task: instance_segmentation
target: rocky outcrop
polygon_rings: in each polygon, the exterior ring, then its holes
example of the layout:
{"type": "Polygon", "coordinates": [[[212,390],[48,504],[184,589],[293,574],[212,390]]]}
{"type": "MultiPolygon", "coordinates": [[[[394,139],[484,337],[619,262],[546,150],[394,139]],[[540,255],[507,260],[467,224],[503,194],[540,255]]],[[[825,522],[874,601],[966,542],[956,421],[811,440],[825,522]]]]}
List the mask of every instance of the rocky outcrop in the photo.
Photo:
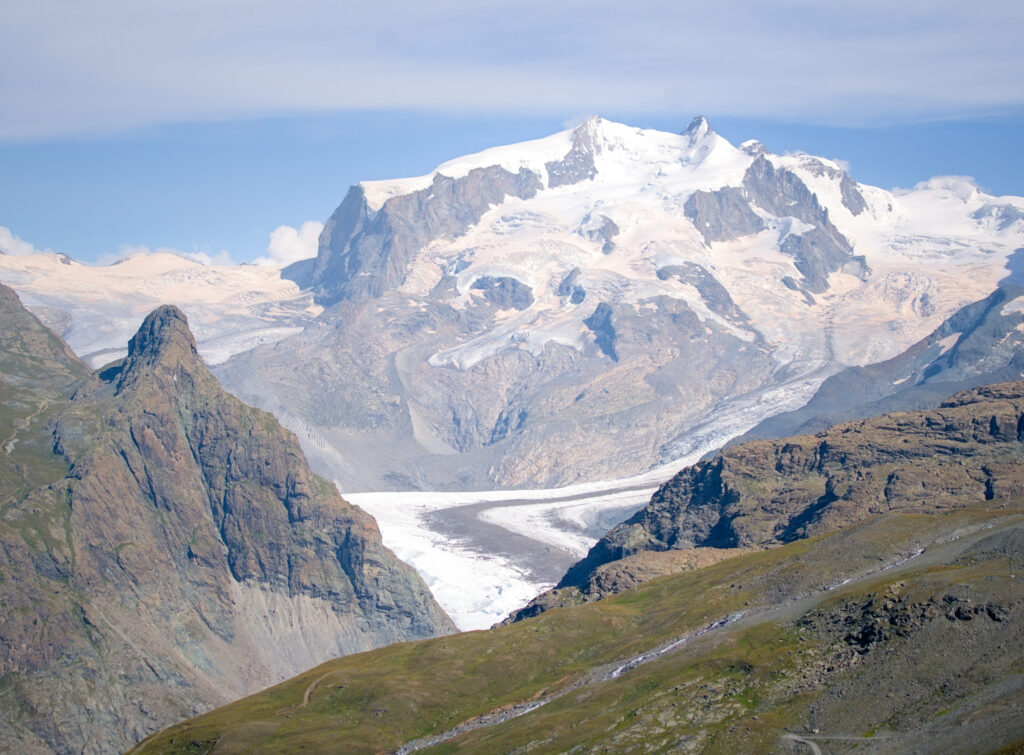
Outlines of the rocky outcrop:
{"type": "Polygon", "coordinates": [[[685,469],[662,486],[643,509],[603,537],[561,580],[559,588],[587,586],[602,565],[642,551],[768,547],[827,532],[885,512],[931,512],[1014,498],[1024,494],[1024,381],[987,386],[958,394],[935,410],[893,414],[841,425],[814,436],[800,436],[777,441],[756,441],[725,449],[714,458],[685,469]]]}
{"type": "Polygon", "coordinates": [[[572,132],[572,145],[568,153],[560,160],[548,162],[545,165],[548,175],[548,188],[555,188],[560,186],[576,184],[593,178],[597,173],[594,157],[600,148],[596,142],[595,133],[599,119],[591,118],[572,132]]]}
{"type": "Polygon", "coordinates": [[[483,276],[471,283],[470,289],[481,292],[484,300],[488,302],[500,310],[514,309],[522,311],[526,309],[535,301],[530,287],[515,278],[503,276],[499,277],[483,276]]]}
{"type": "MultiPolygon", "coordinates": [[[[202,362],[183,314],[170,306],[153,311],[132,340],[126,360],[71,383],[40,414],[20,424],[0,458],[0,481],[23,469],[23,484],[0,487],[0,592],[5,608],[0,628],[1,748],[96,752],[122,750],[161,726],[249,693],[330,658],[392,642],[455,631],[417,574],[383,546],[374,519],[340,498],[332,485],[309,471],[295,438],[270,416],[225,394],[202,362]]],[[[27,402],[39,392],[27,382],[19,394],[27,402]]],[[[68,376],[88,373],[66,358],[68,376]]]]}
{"type": "Polygon", "coordinates": [[[764,220],[751,209],[739,187],[726,187],[715,191],[697,191],[690,195],[684,206],[684,215],[692,221],[707,243],[731,240],[762,231],[765,227],[764,220]]]}
{"type": "MultiPolygon", "coordinates": [[[[850,262],[862,267],[862,261],[854,256],[852,246],[830,220],[828,210],[821,205],[817,197],[796,174],[789,170],[776,168],[766,156],[761,155],[752,162],[743,179],[743,188],[752,203],[779,218],[792,217],[813,227],[804,233],[790,233],[779,248],[782,252],[793,257],[796,268],[803,275],[806,287],[812,292],[821,293],[828,288],[828,275],[841,269],[850,262]]],[[[865,274],[867,270],[861,269],[860,273],[865,274]]]]}
{"type": "Polygon", "coordinates": [[[748,324],[748,318],[735,303],[726,288],[704,267],[695,263],[681,263],[674,265],[670,265],[657,269],[657,275],[659,279],[664,280],[674,277],[681,282],[693,286],[700,294],[708,309],[731,322],[741,324],[748,324]]]}
{"type": "Polygon", "coordinates": [[[317,258],[312,277],[318,303],[326,305],[345,299],[376,297],[402,283],[415,254],[433,239],[458,237],[479,220],[487,209],[509,197],[528,198],[534,196],[541,187],[540,177],[525,168],[514,174],[500,166],[472,169],[467,175],[457,178],[437,174],[428,188],[388,199],[378,210],[371,210],[362,187],[353,186],[341,204],[325,225],[320,238],[317,258]]]}

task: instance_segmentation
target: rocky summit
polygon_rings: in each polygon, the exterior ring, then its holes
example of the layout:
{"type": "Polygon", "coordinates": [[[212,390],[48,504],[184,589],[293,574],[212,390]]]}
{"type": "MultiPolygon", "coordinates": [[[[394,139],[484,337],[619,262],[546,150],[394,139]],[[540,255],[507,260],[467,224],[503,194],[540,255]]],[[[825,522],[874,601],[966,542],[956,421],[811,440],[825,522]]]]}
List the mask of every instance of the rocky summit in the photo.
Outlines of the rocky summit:
{"type": "Polygon", "coordinates": [[[384,548],[372,517],[341,499],[332,485],[309,471],[296,439],[269,415],[225,394],[199,357],[185,317],[174,307],[161,307],[147,317],[122,360],[93,373],[23,308],[10,290],[0,287],[3,322],[0,340],[0,552],[0,749],[22,752],[107,752],[124,750],[161,726],[253,692],[333,657],[393,642],[448,633],[455,629],[416,573],[384,548]]]}
{"type": "Polygon", "coordinates": [[[357,183],[325,225],[315,261],[298,275],[325,310],[300,333],[237,355],[217,368],[218,377],[237,395],[272,412],[298,434],[314,465],[351,491],[554,487],[624,476],[700,457],[770,415],[802,406],[826,378],[844,369],[891,359],[927,336],[958,310],[991,294],[1024,240],[1024,198],[989,196],[964,179],[936,178],[908,190],[888,191],[856,182],[837,161],[801,154],[777,155],[755,141],[733,146],[700,117],[678,134],[636,128],[595,117],[565,132],[452,160],[423,177],[357,183]]]}

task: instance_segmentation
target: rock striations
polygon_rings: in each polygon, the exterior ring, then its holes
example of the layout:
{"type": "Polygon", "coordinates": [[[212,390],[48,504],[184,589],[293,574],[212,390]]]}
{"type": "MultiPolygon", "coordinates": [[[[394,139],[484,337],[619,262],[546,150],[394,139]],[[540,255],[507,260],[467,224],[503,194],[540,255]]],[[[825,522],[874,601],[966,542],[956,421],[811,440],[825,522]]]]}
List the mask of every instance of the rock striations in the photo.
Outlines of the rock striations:
{"type": "Polygon", "coordinates": [[[19,306],[8,289],[0,289],[3,319],[3,450],[0,460],[0,748],[13,751],[106,752],[125,749],[159,727],[252,692],[330,658],[396,641],[433,636],[455,630],[418,575],[383,546],[373,518],[340,498],[332,485],[309,471],[295,438],[270,416],[225,394],[202,362],[184,316],[172,306],[154,310],[131,341],[127,358],[93,374],[19,306]],[[39,366],[27,376],[20,363],[39,366]]]}

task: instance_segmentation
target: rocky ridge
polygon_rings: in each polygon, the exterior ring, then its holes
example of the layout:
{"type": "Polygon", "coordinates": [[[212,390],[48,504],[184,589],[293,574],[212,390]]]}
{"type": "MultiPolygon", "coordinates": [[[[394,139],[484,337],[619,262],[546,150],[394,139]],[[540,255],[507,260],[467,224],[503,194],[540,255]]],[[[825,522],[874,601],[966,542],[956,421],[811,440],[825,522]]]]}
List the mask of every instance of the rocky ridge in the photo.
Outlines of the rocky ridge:
{"type": "MultiPolygon", "coordinates": [[[[753,441],[724,449],[714,457],[684,469],[659,488],[648,505],[600,539],[586,557],[570,568],[552,593],[541,596],[512,617],[525,618],[566,602],[598,599],[622,588],[599,578],[613,564],[632,572],[632,582],[644,576],[628,560],[643,551],[697,553],[711,547],[709,558],[719,558],[723,549],[767,548],[833,531],[887,512],[939,512],[986,503],[992,505],[1024,495],[1024,381],[984,386],[957,394],[934,410],[891,414],[838,425],[825,432],[773,441],[753,441]]],[[[671,563],[659,573],[670,572],[671,563]]]]}
{"type": "Polygon", "coordinates": [[[5,310],[2,363],[54,364],[47,374],[61,387],[42,390],[32,381],[4,374],[5,407],[35,406],[35,412],[17,419],[0,455],[0,594],[4,618],[0,625],[0,746],[17,751],[100,752],[123,750],[160,726],[252,692],[327,659],[393,642],[455,631],[417,574],[383,547],[373,518],[342,500],[332,485],[309,471],[295,438],[269,415],[225,394],[202,362],[184,316],[172,306],[154,310],[130,343],[127,359],[92,374],[20,307],[9,289],[0,289],[5,310]]]}

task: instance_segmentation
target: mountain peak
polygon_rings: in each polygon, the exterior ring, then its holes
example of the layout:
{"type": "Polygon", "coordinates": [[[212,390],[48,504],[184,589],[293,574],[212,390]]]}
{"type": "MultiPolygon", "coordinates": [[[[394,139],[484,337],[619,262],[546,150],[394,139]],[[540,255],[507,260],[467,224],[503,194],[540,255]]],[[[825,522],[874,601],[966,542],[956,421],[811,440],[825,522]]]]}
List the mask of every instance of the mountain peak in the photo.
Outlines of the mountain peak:
{"type": "Polygon", "coordinates": [[[700,138],[713,132],[706,118],[702,115],[695,116],[686,128],[684,133],[693,138],[700,138]]]}
{"type": "Polygon", "coordinates": [[[198,354],[194,338],[189,328],[187,316],[179,309],[172,305],[162,305],[149,314],[145,319],[136,334],[129,343],[129,359],[150,356],[161,357],[173,351],[198,354]]]}
{"type": "Polygon", "coordinates": [[[188,367],[203,363],[198,353],[195,339],[188,325],[188,319],[180,309],[171,305],[162,305],[148,315],[128,344],[128,355],[122,370],[120,385],[124,386],[128,379],[141,371],[161,366],[169,368],[188,367]]]}
{"type": "Polygon", "coordinates": [[[573,129],[574,133],[579,132],[593,132],[599,129],[604,121],[600,115],[591,115],[585,120],[573,129]]]}

